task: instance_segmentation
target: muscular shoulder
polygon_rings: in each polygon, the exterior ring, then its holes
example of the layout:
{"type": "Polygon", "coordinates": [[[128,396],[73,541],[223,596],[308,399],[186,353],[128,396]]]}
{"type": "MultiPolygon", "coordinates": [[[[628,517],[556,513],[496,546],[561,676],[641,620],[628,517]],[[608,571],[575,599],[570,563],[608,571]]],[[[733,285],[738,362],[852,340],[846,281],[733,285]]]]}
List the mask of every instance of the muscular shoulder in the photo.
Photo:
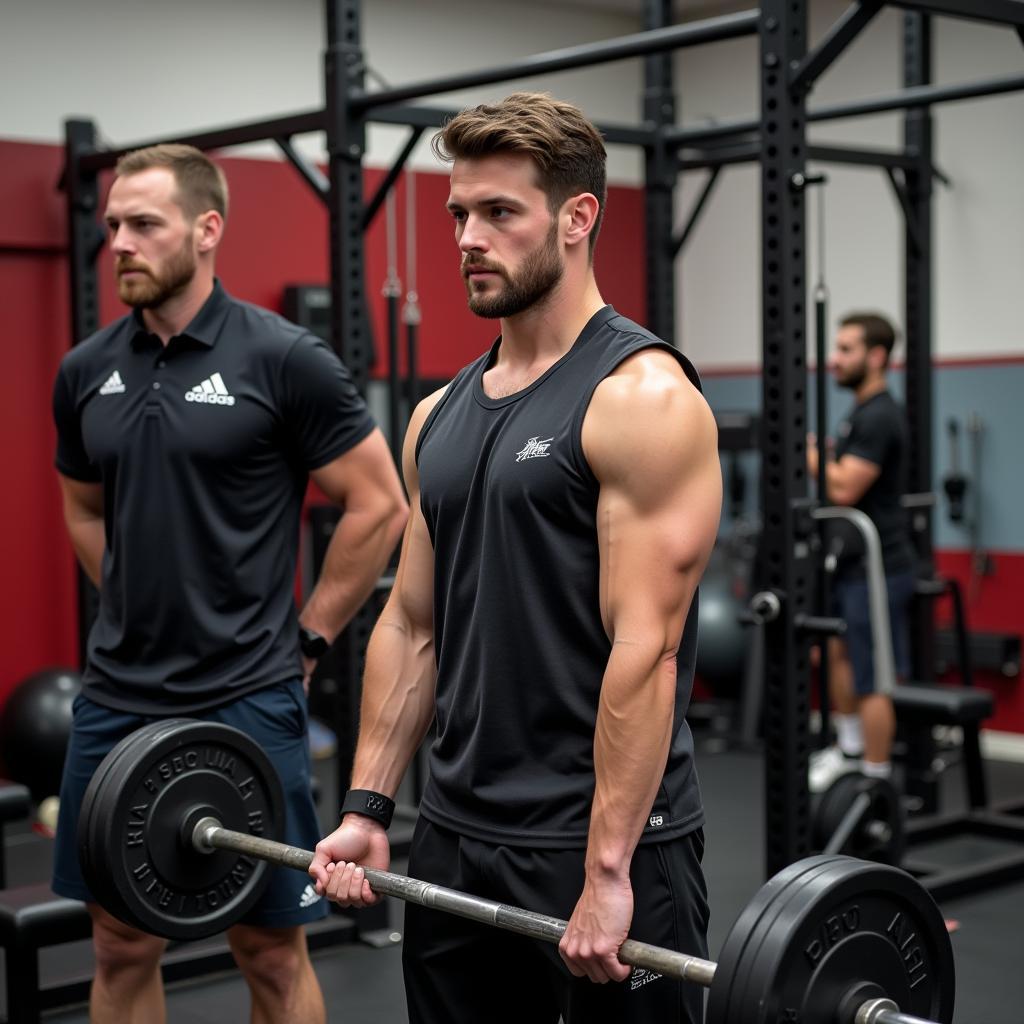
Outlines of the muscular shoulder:
{"type": "Polygon", "coordinates": [[[583,424],[583,448],[589,463],[599,479],[625,472],[639,460],[656,472],[666,471],[717,451],[717,431],[711,410],[676,358],[664,349],[643,349],[623,361],[595,390],[583,424]]]}

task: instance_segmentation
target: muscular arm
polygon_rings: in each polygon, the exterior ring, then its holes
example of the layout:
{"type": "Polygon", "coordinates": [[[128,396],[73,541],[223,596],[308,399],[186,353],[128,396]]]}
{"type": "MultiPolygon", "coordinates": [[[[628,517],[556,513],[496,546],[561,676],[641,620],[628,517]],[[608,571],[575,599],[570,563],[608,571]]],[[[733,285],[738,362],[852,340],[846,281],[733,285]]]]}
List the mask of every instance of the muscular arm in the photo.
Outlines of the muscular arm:
{"type": "Polygon", "coordinates": [[[596,390],[584,425],[583,440],[587,457],[601,485],[597,523],[601,563],[601,612],[612,647],[602,686],[594,745],[595,788],[585,865],[585,885],[561,945],[572,972],[600,981],[625,979],[629,972],[614,956],[628,932],[632,911],[630,863],[663,776],[672,729],[677,680],[676,654],[690,603],[713,546],[720,514],[722,489],[714,420],[705,402],[669,354],[645,351],[629,360],[596,390]]]}
{"type": "Polygon", "coordinates": [[[401,535],[407,519],[407,507],[388,448],[379,430],[375,430],[354,447],[310,474],[327,497],[344,511],[329,544],[319,579],[299,618],[304,625],[333,640],[369,596],[401,535]]]}
{"type": "MultiPolygon", "coordinates": [[[[838,459],[826,461],[825,473],[826,477],[826,501],[833,504],[853,506],[857,504],[878,478],[881,472],[881,466],[869,460],[852,454],[845,454],[838,459]]],[[[813,478],[817,478],[819,462],[819,451],[815,445],[808,444],[807,451],[808,472],[813,478]]]]}
{"type": "Polygon", "coordinates": [[[58,472],[58,478],[62,494],[64,519],[72,544],[83,570],[95,586],[100,587],[102,561],[105,545],[103,512],[104,506],[101,484],[77,481],[58,472]]]}
{"type": "Polygon", "coordinates": [[[378,791],[393,797],[408,765],[419,746],[433,717],[436,666],[433,641],[433,549],[420,506],[418,473],[415,461],[415,445],[427,414],[439,395],[421,402],[410,422],[403,450],[403,469],[410,497],[411,511],[394,586],[368,644],[360,717],[360,731],[353,765],[352,787],[378,791]]]}
{"type": "MultiPolygon", "coordinates": [[[[415,462],[415,446],[425,418],[441,395],[440,391],[419,404],[410,421],[403,452],[403,468],[411,507],[395,582],[386,605],[374,629],[368,645],[360,716],[360,728],[351,779],[351,788],[373,790],[393,798],[412,757],[416,753],[433,718],[436,671],[433,640],[433,548],[420,507],[418,474],[415,462]]],[[[319,844],[309,872],[330,898],[348,906],[377,902],[355,861],[386,869],[389,863],[389,849],[384,831],[377,822],[358,814],[347,814],[339,828],[319,844]]]]}

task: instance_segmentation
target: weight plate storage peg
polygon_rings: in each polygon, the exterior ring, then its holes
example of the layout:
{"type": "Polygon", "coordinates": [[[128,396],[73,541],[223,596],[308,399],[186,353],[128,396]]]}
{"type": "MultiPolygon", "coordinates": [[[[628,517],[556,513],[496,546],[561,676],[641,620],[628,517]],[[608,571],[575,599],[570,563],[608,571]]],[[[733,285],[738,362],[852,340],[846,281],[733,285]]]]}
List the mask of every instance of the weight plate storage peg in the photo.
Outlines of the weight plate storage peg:
{"type": "Polygon", "coordinates": [[[83,801],[78,834],[80,858],[86,883],[105,907],[128,924],[173,939],[199,939],[216,933],[239,920],[261,895],[273,865],[248,855],[224,850],[201,852],[192,844],[192,833],[198,820],[214,814],[226,829],[267,839],[277,839],[284,820],[282,787],[271,762],[254,740],[224,725],[182,719],[155,722],[126,737],[107,757],[89,785],[83,801]]]}

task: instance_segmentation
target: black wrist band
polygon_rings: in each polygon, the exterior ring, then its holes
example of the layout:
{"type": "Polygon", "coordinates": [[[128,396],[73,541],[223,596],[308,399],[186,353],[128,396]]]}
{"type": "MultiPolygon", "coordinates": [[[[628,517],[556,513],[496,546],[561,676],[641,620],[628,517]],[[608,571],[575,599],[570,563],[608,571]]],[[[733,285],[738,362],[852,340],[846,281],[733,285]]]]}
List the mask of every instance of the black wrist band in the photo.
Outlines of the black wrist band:
{"type": "Polygon", "coordinates": [[[395,802],[385,795],[370,790],[352,789],[347,792],[341,807],[341,816],[354,812],[368,817],[378,822],[386,829],[390,826],[395,808],[395,802]]]}

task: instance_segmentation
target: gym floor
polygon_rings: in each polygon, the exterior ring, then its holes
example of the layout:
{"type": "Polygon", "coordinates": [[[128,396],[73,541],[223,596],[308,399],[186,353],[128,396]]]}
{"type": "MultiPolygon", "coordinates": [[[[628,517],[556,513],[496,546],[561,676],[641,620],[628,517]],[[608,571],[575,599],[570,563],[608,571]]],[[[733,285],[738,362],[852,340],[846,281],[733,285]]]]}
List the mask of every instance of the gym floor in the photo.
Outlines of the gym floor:
{"type": "MultiPolygon", "coordinates": [[[[710,948],[715,957],[735,917],[758,889],[762,879],[761,755],[715,750],[708,745],[697,754],[708,818],[705,866],[712,909],[710,948]]],[[[1019,1024],[1024,1003],[1024,972],[1020,967],[1021,922],[1024,917],[1024,881],[946,903],[941,908],[954,929],[952,937],[957,969],[957,1005],[954,1024],[1019,1024]]],[[[402,990],[399,946],[377,949],[360,944],[350,944],[314,953],[314,962],[327,1001],[329,1018],[349,1024],[396,1024],[406,1019],[402,990]]],[[[168,992],[169,1021],[220,1024],[247,1019],[248,995],[238,975],[227,973],[173,985],[168,992]]],[[[9,828],[7,847],[9,885],[25,884],[49,877],[49,843],[24,828],[9,828]]],[[[92,956],[87,943],[74,943],[44,951],[42,965],[44,986],[89,968],[92,956]]],[[[1024,764],[990,761],[987,765],[993,800],[1017,799],[1024,791],[1024,764]]],[[[943,809],[953,810],[963,805],[961,774],[954,766],[943,778],[943,809]]],[[[980,850],[976,841],[947,842],[944,855],[964,863],[992,850],[980,850]]],[[[62,1024],[87,1024],[87,1011],[81,1006],[49,1012],[44,1019],[62,1024]]],[[[4,1007],[6,978],[0,972],[0,1008],[4,1007]]],[[[392,907],[392,920],[400,930],[401,905],[392,907]]]]}

